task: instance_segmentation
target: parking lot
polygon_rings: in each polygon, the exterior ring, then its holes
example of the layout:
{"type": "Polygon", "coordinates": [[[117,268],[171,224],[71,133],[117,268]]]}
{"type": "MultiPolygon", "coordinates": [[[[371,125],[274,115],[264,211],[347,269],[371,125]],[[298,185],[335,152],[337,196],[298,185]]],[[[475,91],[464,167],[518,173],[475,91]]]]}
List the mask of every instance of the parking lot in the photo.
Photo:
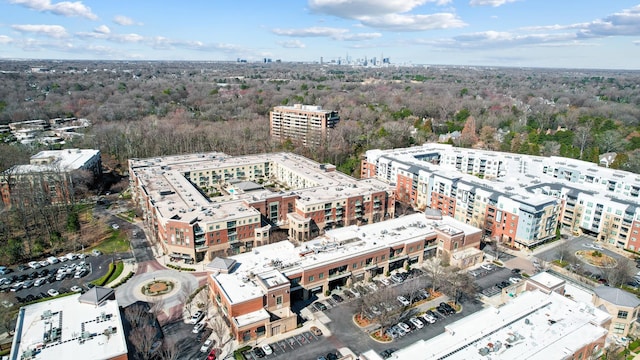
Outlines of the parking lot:
{"type": "Polygon", "coordinates": [[[108,268],[108,264],[113,260],[113,256],[102,255],[79,258],[76,253],[74,257],[70,255],[62,262],[60,257],[54,264],[42,262],[37,268],[14,267],[13,271],[5,275],[1,275],[0,278],[6,279],[0,287],[3,300],[14,305],[56,295],[56,293],[77,292],[83,292],[89,289],[89,283],[105,274],[108,268]]]}
{"type": "Polygon", "coordinates": [[[304,332],[275,342],[267,343],[271,349],[272,353],[267,355],[262,351],[256,349],[261,347],[265,344],[261,344],[243,353],[244,357],[248,360],[268,359],[271,360],[283,360],[288,359],[315,360],[322,356],[328,359],[336,359],[340,356],[334,355],[338,352],[328,339],[321,335],[317,336],[308,330],[304,332]]]}
{"type": "Polygon", "coordinates": [[[501,293],[503,289],[508,287],[522,280],[519,272],[503,267],[499,267],[492,264],[487,264],[488,266],[478,268],[467,272],[474,277],[474,281],[479,288],[481,294],[487,297],[491,297],[501,293]]]}

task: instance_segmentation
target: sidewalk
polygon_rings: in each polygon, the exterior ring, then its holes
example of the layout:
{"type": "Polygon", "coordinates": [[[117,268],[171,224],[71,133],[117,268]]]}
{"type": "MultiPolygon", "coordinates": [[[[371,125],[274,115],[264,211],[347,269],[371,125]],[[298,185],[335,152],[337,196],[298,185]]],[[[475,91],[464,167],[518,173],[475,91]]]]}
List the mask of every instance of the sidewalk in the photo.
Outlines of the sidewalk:
{"type": "Polygon", "coordinates": [[[122,273],[115,279],[111,282],[107,284],[105,284],[105,287],[112,287],[116,285],[131,272],[136,273],[137,269],[137,264],[134,259],[126,259],[122,261],[124,265],[122,273]]]}

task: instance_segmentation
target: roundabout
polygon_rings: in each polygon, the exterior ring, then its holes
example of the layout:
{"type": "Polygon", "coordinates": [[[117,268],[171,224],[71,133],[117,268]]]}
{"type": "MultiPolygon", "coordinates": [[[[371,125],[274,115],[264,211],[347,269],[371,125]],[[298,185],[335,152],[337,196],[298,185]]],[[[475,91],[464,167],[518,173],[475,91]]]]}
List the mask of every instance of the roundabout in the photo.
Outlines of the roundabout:
{"type": "Polygon", "coordinates": [[[142,286],[141,292],[146,296],[158,296],[167,294],[171,292],[175,287],[175,283],[171,281],[165,280],[155,280],[154,280],[142,286]]]}
{"type": "Polygon", "coordinates": [[[614,268],[617,264],[617,260],[612,257],[601,252],[597,250],[580,250],[575,253],[577,258],[586,263],[592,266],[600,268],[614,268]]]}

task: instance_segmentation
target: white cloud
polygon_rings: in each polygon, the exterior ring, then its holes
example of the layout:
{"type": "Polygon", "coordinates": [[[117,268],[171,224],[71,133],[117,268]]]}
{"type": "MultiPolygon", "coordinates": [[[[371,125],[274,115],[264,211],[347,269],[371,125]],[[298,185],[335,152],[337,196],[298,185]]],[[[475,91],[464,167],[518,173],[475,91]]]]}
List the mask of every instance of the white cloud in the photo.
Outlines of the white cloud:
{"type": "Polygon", "coordinates": [[[12,25],[11,28],[22,33],[33,33],[47,36],[55,38],[62,38],[68,36],[65,28],[59,25],[40,25],[26,24],[24,25],[12,25]]]}
{"type": "Polygon", "coordinates": [[[122,15],[118,15],[114,17],[113,21],[117,24],[124,26],[138,25],[142,25],[142,23],[138,23],[133,20],[132,18],[122,15]]]}
{"type": "Polygon", "coordinates": [[[632,43],[637,46],[640,46],[640,40],[635,40],[637,41],[633,41],[632,43]]]}
{"type": "Polygon", "coordinates": [[[621,36],[633,36],[640,35],[640,4],[630,9],[626,9],[621,12],[610,15],[602,19],[599,19],[585,25],[583,30],[579,32],[579,35],[585,37],[621,36]]]}
{"type": "Polygon", "coordinates": [[[514,47],[526,45],[546,45],[570,42],[577,40],[575,34],[570,33],[548,34],[517,34],[509,32],[487,31],[467,34],[454,37],[452,42],[448,44],[442,43],[441,46],[450,47],[473,48],[497,48],[514,47]]]}
{"type": "Polygon", "coordinates": [[[363,16],[378,16],[396,13],[402,13],[410,11],[419,6],[429,3],[435,3],[438,5],[445,5],[451,2],[451,0],[309,0],[308,4],[311,10],[319,13],[323,13],[343,18],[347,18],[356,19],[363,16]]]}
{"type": "Polygon", "coordinates": [[[4,35],[0,35],[0,44],[8,44],[14,41],[13,40],[11,37],[4,35]]]}
{"type": "Polygon", "coordinates": [[[278,44],[285,48],[304,48],[307,46],[299,40],[295,39],[294,40],[280,41],[279,40],[278,44]]]}
{"type": "Polygon", "coordinates": [[[471,0],[470,3],[471,6],[487,6],[498,7],[508,3],[512,3],[518,1],[516,0],[471,0]]]}
{"type": "Polygon", "coordinates": [[[394,31],[419,31],[439,29],[460,28],[468,25],[454,14],[446,13],[436,13],[438,14],[420,15],[413,15],[393,14],[377,17],[364,17],[360,19],[363,24],[371,27],[394,31]]]}
{"type": "Polygon", "coordinates": [[[105,25],[101,25],[94,29],[94,32],[102,34],[107,34],[111,33],[111,31],[109,27],[105,25]]]}
{"type": "Polygon", "coordinates": [[[421,14],[407,13],[425,4],[432,3],[439,5],[448,5],[452,0],[309,0],[309,6],[314,11],[328,14],[343,18],[358,20],[364,26],[391,31],[422,31],[440,29],[457,28],[467,26],[458,16],[451,12],[446,12],[431,14],[421,14]]]}
{"type": "Polygon", "coordinates": [[[9,0],[11,3],[21,5],[33,10],[44,12],[50,12],[54,14],[70,17],[83,17],[92,20],[96,20],[99,18],[92,11],[92,10],[80,1],[72,2],[68,1],[64,1],[56,3],[52,3],[51,0],[9,0]]]}
{"type": "Polygon", "coordinates": [[[383,35],[379,33],[352,33],[347,29],[342,28],[320,27],[309,27],[311,28],[295,29],[273,29],[272,32],[277,35],[283,36],[300,37],[327,37],[335,40],[354,41],[368,40],[381,37],[383,35]]]}
{"type": "Polygon", "coordinates": [[[295,29],[273,29],[272,32],[277,35],[297,37],[334,37],[348,32],[348,30],[340,28],[318,27],[309,27],[311,28],[295,29]]]}
{"type": "Polygon", "coordinates": [[[134,33],[129,33],[131,34],[119,34],[111,36],[110,35],[110,39],[111,39],[118,42],[137,43],[142,41],[146,39],[142,36],[134,33]]]}

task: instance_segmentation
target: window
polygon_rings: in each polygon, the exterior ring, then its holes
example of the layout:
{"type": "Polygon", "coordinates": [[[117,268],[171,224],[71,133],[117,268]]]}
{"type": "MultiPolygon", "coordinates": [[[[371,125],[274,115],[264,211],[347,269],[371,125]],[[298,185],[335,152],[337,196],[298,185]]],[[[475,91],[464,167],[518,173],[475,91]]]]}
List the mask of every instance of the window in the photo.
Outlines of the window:
{"type": "Polygon", "coordinates": [[[278,305],[282,305],[283,301],[283,299],[282,295],[278,296],[276,298],[276,304],[278,305]]]}
{"type": "Polygon", "coordinates": [[[628,315],[628,312],[623,310],[619,310],[617,316],[617,318],[622,319],[627,319],[628,315]]]}
{"type": "Polygon", "coordinates": [[[358,265],[357,263],[353,263],[352,265],[352,269],[357,269],[358,265]]]}
{"type": "Polygon", "coordinates": [[[309,277],[309,282],[315,281],[314,280],[314,276],[312,275],[310,276],[309,277]]]}
{"type": "Polygon", "coordinates": [[[623,323],[614,323],[614,333],[619,334],[620,334],[624,333],[625,328],[625,324],[623,323]]]}

